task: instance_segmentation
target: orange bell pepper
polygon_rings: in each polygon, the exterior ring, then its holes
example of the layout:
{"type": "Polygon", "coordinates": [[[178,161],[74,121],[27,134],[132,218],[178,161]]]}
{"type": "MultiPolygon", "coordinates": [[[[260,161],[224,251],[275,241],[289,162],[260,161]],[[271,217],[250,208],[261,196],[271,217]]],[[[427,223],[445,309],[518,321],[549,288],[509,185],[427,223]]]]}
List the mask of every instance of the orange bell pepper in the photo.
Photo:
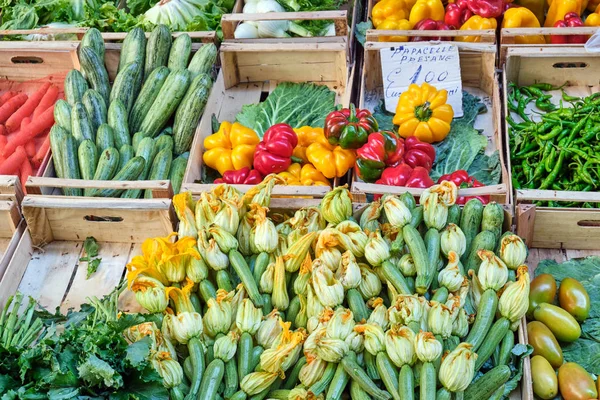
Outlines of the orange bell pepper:
{"type": "MultiPolygon", "coordinates": [[[[540,24],[535,14],[530,10],[524,7],[514,7],[505,11],[502,24],[502,28],[519,28],[524,27],[535,28],[539,28],[540,24]]],[[[532,36],[516,36],[514,41],[518,44],[544,44],[546,43],[543,35],[534,35],[532,36]]]]}
{"type": "Polygon", "coordinates": [[[311,164],[306,164],[302,166],[298,163],[293,163],[287,170],[278,174],[279,177],[286,181],[287,185],[304,186],[330,186],[330,184],[326,177],[311,164]]]}
{"type": "Polygon", "coordinates": [[[205,151],[203,155],[203,161],[207,166],[216,170],[222,175],[227,171],[232,170],[238,170],[245,167],[251,168],[253,164],[254,153],[256,145],[261,141],[255,131],[236,122],[232,124],[226,121],[221,123],[219,131],[209,136],[204,139],[204,145],[205,151]]]}
{"type": "Polygon", "coordinates": [[[309,162],[328,179],[332,179],[336,177],[341,177],[346,174],[348,170],[354,166],[356,158],[355,151],[348,149],[344,149],[339,146],[331,145],[323,134],[313,143],[307,148],[306,153],[309,162]]]}

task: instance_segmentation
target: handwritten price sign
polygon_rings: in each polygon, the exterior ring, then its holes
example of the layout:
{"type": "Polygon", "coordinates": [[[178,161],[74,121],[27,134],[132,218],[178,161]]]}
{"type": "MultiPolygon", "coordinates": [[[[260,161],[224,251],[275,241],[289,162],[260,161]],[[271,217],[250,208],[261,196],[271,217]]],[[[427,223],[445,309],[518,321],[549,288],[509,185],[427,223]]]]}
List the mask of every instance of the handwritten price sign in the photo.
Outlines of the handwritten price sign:
{"type": "Polygon", "coordinates": [[[455,45],[444,42],[432,44],[413,44],[390,48],[380,49],[385,105],[386,110],[394,113],[401,93],[407,90],[409,85],[414,83],[419,84],[426,82],[439,89],[446,89],[448,93],[448,102],[452,105],[455,117],[463,116],[462,103],[462,84],[458,50],[455,45]]]}

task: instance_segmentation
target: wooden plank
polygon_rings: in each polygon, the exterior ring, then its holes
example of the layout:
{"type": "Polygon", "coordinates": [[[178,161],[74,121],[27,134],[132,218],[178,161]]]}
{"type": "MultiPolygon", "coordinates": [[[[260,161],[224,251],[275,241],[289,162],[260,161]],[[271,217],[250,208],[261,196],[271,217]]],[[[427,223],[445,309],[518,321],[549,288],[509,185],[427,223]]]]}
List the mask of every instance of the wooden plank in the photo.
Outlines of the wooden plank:
{"type": "MultiPolygon", "coordinates": [[[[0,254],[0,282],[2,281],[3,277],[20,242],[24,231],[26,230],[26,223],[22,220],[14,233],[11,238],[0,239],[0,254]]],[[[0,298],[0,304],[2,299],[0,298]]],[[[0,289],[2,288],[0,284],[0,289]]]]}
{"type": "Polygon", "coordinates": [[[517,202],[549,201],[583,202],[591,202],[595,203],[600,202],[600,193],[596,192],[563,191],[547,190],[517,190],[516,193],[517,202]]]}
{"type": "Polygon", "coordinates": [[[534,226],[536,207],[533,205],[516,205],[517,229],[516,233],[524,240],[526,244],[531,244],[533,241],[534,226]]]}
{"type": "Polygon", "coordinates": [[[534,230],[532,246],[536,247],[551,248],[580,249],[597,249],[600,242],[600,210],[596,209],[555,209],[543,207],[536,210],[534,230]]]}
{"type": "Polygon", "coordinates": [[[495,43],[496,39],[495,32],[494,30],[431,30],[427,31],[415,30],[391,30],[369,29],[366,33],[366,42],[378,42],[381,36],[406,36],[410,38],[419,37],[430,37],[434,38],[441,37],[454,39],[458,37],[474,36],[478,38],[473,43],[495,43]]]}
{"type": "Polygon", "coordinates": [[[56,74],[64,74],[75,67],[74,60],[76,53],[77,43],[65,42],[47,42],[43,44],[32,42],[13,42],[3,41],[2,47],[0,47],[0,66],[1,76],[5,79],[19,82],[42,78],[56,74]]]}

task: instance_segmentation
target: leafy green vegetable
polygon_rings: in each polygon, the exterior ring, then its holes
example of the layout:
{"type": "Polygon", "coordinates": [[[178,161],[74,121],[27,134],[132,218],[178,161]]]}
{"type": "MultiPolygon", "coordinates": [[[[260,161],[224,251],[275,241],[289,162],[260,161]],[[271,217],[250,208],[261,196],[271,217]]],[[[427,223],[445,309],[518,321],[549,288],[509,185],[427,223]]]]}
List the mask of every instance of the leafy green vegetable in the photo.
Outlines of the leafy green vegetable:
{"type": "Polygon", "coordinates": [[[492,155],[487,155],[483,153],[478,154],[468,170],[469,175],[473,177],[485,185],[494,185],[500,183],[501,173],[501,169],[499,152],[495,151],[492,155]]]}
{"type": "Polygon", "coordinates": [[[381,130],[396,131],[396,128],[393,123],[393,119],[394,115],[386,110],[384,100],[381,100],[374,110],[373,115],[378,123],[380,131],[381,130]]]}
{"type": "Polygon", "coordinates": [[[99,246],[97,243],[96,239],[93,237],[87,237],[84,242],[84,249],[88,257],[96,257],[98,254],[99,246]]]}
{"type": "Polygon", "coordinates": [[[522,378],[523,374],[523,366],[524,358],[532,354],[533,352],[533,347],[529,345],[517,344],[513,347],[511,352],[515,359],[517,366],[516,368],[514,363],[510,363],[511,373],[511,378],[504,385],[504,397],[508,398],[511,393],[517,388],[522,378]]]}
{"type": "Polygon", "coordinates": [[[142,14],[152,7],[156,2],[155,0],[127,0],[126,3],[129,10],[132,15],[138,15],[142,14]]]}
{"type": "Polygon", "coordinates": [[[239,123],[256,131],[261,138],[265,131],[273,125],[280,123],[286,123],[295,128],[303,126],[323,126],[326,117],[335,107],[335,93],[325,86],[308,83],[292,83],[286,82],[278,85],[265,101],[261,103],[242,106],[241,112],[237,114],[236,119],[239,123]]]}
{"type": "Polygon", "coordinates": [[[355,37],[358,42],[363,46],[366,41],[366,36],[367,30],[372,29],[373,29],[373,25],[370,19],[369,21],[364,21],[356,24],[355,33],[355,37]]]}
{"type": "Polygon", "coordinates": [[[97,270],[102,258],[96,258],[98,254],[99,246],[96,241],[94,237],[87,237],[84,243],[84,248],[86,256],[79,259],[80,262],[88,262],[86,279],[89,279],[97,270]]]}

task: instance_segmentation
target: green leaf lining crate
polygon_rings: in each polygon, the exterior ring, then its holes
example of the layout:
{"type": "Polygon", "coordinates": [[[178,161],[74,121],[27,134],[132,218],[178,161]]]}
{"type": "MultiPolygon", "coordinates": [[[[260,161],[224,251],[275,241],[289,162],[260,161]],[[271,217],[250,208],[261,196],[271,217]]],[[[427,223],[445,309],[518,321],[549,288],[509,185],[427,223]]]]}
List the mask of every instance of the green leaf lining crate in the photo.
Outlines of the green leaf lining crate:
{"type": "MultiPolygon", "coordinates": [[[[600,205],[600,194],[594,191],[586,192],[578,191],[523,189],[514,188],[517,225],[517,233],[526,240],[527,246],[535,248],[589,250],[600,250],[600,208],[584,208],[584,205],[600,205]],[[549,202],[563,202],[568,206],[564,208],[547,206],[549,202]]],[[[568,83],[564,90],[567,95],[585,97],[600,90],[598,78],[593,72],[600,68],[600,57],[586,52],[584,48],[544,47],[510,48],[507,51],[506,65],[503,80],[503,87],[507,89],[509,84],[514,83],[520,86],[543,82],[558,86],[568,83]]],[[[552,102],[558,104],[561,99],[561,90],[548,92],[553,96],[552,102]]],[[[509,127],[506,123],[506,133],[507,153],[511,154],[509,127]]],[[[505,89],[505,115],[516,115],[508,110],[506,100],[509,92],[505,89]]],[[[532,103],[527,107],[526,112],[539,111],[532,103]]],[[[513,175],[510,157],[507,161],[512,181],[513,175]]]]}
{"type": "MultiPolygon", "coordinates": [[[[487,43],[457,43],[460,59],[461,76],[463,90],[480,98],[487,108],[487,112],[478,115],[475,120],[474,128],[480,130],[487,139],[487,146],[485,150],[485,155],[499,158],[499,183],[494,185],[464,189],[459,189],[459,196],[471,196],[490,195],[490,200],[506,206],[511,205],[508,171],[504,160],[503,139],[501,128],[501,105],[497,77],[495,68],[496,52],[496,45],[487,43]]],[[[411,44],[386,42],[365,42],[365,56],[360,85],[360,95],[359,108],[363,108],[373,112],[383,105],[383,80],[381,66],[380,50],[394,46],[411,46],[411,44]]],[[[423,189],[384,185],[363,182],[353,170],[351,188],[355,201],[365,201],[367,194],[401,194],[407,191],[419,197],[423,189]]],[[[380,122],[380,129],[392,129],[388,127],[382,128],[380,122]]],[[[384,31],[374,31],[378,34],[384,31]]]]}
{"type": "MultiPolygon", "coordinates": [[[[331,43],[236,43],[224,41],[220,49],[222,67],[219,73],[193,141],[190,156],[181,191],[189,191],[195,195],[212,189],[214,185],[208,177],[209,172],[203,161],[204,147],[204,139],[216,131],[213,127],[214,117],[219,122],[228,121],[232,122],[244,106],[262,102],[266,96],[274,90],[279,82],[307,82],[326,86],[335,92],[335,104],[349,105],[353,81],[353,68],[349,70],[346,58],[347,44],[343,42],[331,43]]],[[[304,196],[318,198],[322,197],[331,189],[326,186],[298,186],[276,185],[273,190],[273,196],[304,196]]],[[[233,185],[244,193],[254,185],[233,185]]],[[[338,183],[338,179],[331,180],[334,186],[338,183]]]]}
{"type": "MultiPolygon", "coordinates": [[[[31,296],[51,312],[58,306],[64,313],[70,308],[77,308],[91,296],[101,297],[111,292],[123,279],[126,265],[132,257],[141,253],[141,243],[148,238],[169,235],[173,230],[170,214],[171,201],[167,199],[114,199],[102,198],[26,196],[22,203],[23,214],[29,226],[23,234],[0,282],[0,305],[4,305],[8,297],[18,291],[31,296]],[[102,258],[97,270],[87,280],[87,262],[79,261],[84,256],[83,243],[87,237],[94,237],[99,245],[98,257],[102,258]]],[[[121,303],[123,310],[130,310],[136,299],[122,297],[121,303]]]]}
{"type": "Polygon", "coordinates": [[[26,228],[26,224],[22,217],[20,210],[20,205],[22,198],[22,192],[18,176],[0,176],[0,282],[1,282],[17,246],[26,228]]]}

